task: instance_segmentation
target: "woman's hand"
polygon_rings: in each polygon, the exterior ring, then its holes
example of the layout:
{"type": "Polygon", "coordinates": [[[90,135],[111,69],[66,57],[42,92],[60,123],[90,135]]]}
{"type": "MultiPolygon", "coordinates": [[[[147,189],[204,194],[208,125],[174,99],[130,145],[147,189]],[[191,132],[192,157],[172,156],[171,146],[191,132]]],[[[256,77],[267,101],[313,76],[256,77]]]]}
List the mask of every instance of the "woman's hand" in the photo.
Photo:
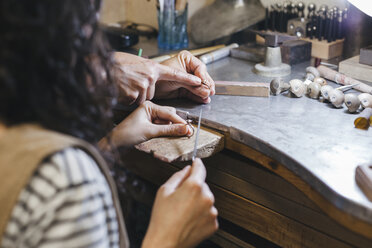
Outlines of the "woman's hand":
{"type": "MultiPolygon", "coordinates": [[[[118,125],[115,127],[109,135],[111,135],[110,144],[116,147],[125,146],[130,146],[138,144],[154,137],[165,136],[180,136],[191,135],[192,131],[186,124],[186,121],[176,114],[176,109],[172,107],[167,107],[156,105],[149,101],[147,101],[141,105],[132,113],[118,125]]],[[[107,138],[103,138],[99,143],[100,148],[104,150],[109,149],[107,138]]]]}
{"type": "Polygon", "coordinates": [[[181,84],[177,82],[169,80],[167,81],[162,80],[156,83],[155,98],[174,98],[183,97],[188,98],[194,101],[202,103],[209,103],[210,99],[209,96],[215,95],[215,84],[213,80],[210,76],[207,71],[206,65],[197,58],[187,51],[182,51],[175,57],[170,59],[163,62],[162,64],[180,70],[187,72],[196,76],[202,80],[202,84],[198,86],[187,84],[181,84]]]}
{"type": "Polygon", "coordinates": [[[114,56],[116,64],[113,69],[114,75],[119,87],[121,101],[128,104],[136,103],[140,104],[147,100],[151,100],[155,94],[155,85],[158,81],[173,82],[180,87],[184,86],[190,88],[201,86],[202,84],[201,78],[190,74],[178,67],[171,67],[154,62],[150,60],[126,53],[116,52],[114,56]]]}
{"type": "Polygon", "coordinates": [[[192,167],[188,166],[173,175],[158,191],[153,208],[149,227],[142,245],[143,248],[157,247],[170,248],[186,248],[193,247],[213,234],[218,228],[217,215],[219,214],[214,206],[214,197],[205,181],[206,174],[206,170],[201,160],[197,158],[193,163],[192,167]]]}

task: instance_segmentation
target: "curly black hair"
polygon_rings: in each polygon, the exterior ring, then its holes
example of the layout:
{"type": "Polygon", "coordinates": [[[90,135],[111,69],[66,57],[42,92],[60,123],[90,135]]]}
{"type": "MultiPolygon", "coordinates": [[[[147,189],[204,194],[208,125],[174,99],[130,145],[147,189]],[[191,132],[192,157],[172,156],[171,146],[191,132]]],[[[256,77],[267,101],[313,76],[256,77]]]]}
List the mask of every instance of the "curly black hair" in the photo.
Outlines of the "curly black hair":
{"type": "Polygon", "coordinates": [[[94,143],[112,127],[112,108],[116,98],[116,91],[109,68],[113,65],[108,46],[99,29],[98,22],[101,0],[0,0],[0,120],[8,126],[31,122],[40,124],[46,128],[72,135],[86,140],[94,143]]]}

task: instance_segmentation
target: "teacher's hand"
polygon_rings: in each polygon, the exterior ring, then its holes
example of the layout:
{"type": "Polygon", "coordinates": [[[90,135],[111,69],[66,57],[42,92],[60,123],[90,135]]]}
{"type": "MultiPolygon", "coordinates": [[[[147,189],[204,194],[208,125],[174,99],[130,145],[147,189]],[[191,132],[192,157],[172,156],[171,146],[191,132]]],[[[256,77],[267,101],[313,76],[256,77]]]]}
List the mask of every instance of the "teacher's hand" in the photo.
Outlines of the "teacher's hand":
{"type": "Polygon", "coordinates": [[[210,96],[215,95],[215,84],[213,80],[210,76],[207,71],[206,65],[197,58],[187,51],[181,51],[177,56],[166,61],[162,62],[162,64],[194,75],[201,79],[202,84],[197,86],[185,83],[181,83],[173,80],[162,80],[156,83],[155,98],[180,98],[178,97],[188,98],[194,101],[202,103],[210,103],[210,96]]]}
{"type": "MultiPolygon", "coordinates": [[[[178,87],[185,87],[189,89],[193,89],[202,85],[202,79],[197,75],[195,76],[188,73],[180,67],[172,65],[172,67],[154,62],[148,59],[125,53],[119,52],[114,53],[114,59],[116,63],[113,69],[114,76],[119,88],[120,99],[123,103],[130,104],[136,103],[141,104],[146,100],[150,100],[154,97],[156,88],[154,87],[158,81],[171,82],[178,85],[178,87]]],[[[163,97],[167,92],[160,93],[163,97]]]]}

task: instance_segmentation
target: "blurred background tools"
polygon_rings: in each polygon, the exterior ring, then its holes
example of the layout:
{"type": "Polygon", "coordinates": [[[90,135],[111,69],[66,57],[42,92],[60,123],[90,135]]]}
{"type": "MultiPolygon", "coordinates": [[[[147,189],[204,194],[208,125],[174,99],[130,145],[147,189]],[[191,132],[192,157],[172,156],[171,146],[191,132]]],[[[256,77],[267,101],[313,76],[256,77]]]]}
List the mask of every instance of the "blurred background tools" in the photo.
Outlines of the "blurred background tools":
{"type": "Polygon", "coordinates": [[[318,10],[315,4],[311,3],[307,6],[303,3],[304,2],[293,3],[287,1],[283,3],[277,3],[266,8],[265,29],[266,30],[276,31],[286,33],[300,37],[307,37],[311,39],[325,40],[328,42],[334,41],[338,39],[342,39],[344,36],[344,22],[346,21],[348,11],[347,9],[341,10],[337,7],[330,8],[323,4],[318,10]],[[305,8],[307,7],[307,16],[305,18],[305,8]]]}
{"type": "Polygon", "coordinates": [[[140,36],[146,37],[148,39],[155,38],[158,36],[158,32],[157,29],[152,26],[147,24],[137,23],[130,21],[121,21],[117,23],[120,27],[129,31],[132,31],[140,36]]]}
{"type": "Polygon", "coordinates": [[[343,85],[355,85],[353,88],[361,92],[372,94],[372,86],[369,85],[354,79],[336,71],[321,65],[322,66],[317,67],[318,70],[321,76],[327,79],[343,85]]]}
{"type": "Polygon", "coordinates": [[[230,55],[230,53],[231,49],[239,47],[240,46],[236,43],[234,43],[222,48],[221,48],[211,52],[204,55],[200,56],[200,59],[203,63],[208,64],[218,60],[226,57],[230,55]]]}
{"type": "Polygon", "coordinates": [[[187,29],[188,5],[187,0],[158,0],[157,4],[158,22],[159,29],[158,42],[158,47],[165,50],[177,50],[187,48],[189,44],[187,29]]]}
{"type": "Polygon", "coordinates": [[[285,41],[292,40],[297,40],[298,38],[294,36],[287,35],[279,33],[266,31],[265,32],[255,31],[253,30],[251,31],[265,38],[265,43],[266,47],[265,62],[256,64],[254,68],[256,73],[259,75],[269,77],[279,77],[289,75],[291,72],[291,67],[287,64],[282,63],[282,58],[280,45],[285,41]]]}
{"type": "MultiPolygon", "coordinates": [[[[233,43],[227,46],[223,45],[218,45],[209,47],[205,47],[191,50],[188,51],[193,55],[199,57],[199,59],[204,62],[202,63],[208,64],[229,56],[231,52],[232,49],[235,48],[239,47],[239,45],[235,43],[233,43]]],[[[179,52],[174,52],[176,53],[167,54],[151,58],[151,60],[158,62],[161,62],[178,55],[179,52]]]]}
{"type": "Polygon", "coordinates": [[[339,72],[359,80],[363,80],[368,82],[372,82],[372,46],[368,46],[368,47],[360,49],[360,54],[342,61],[340,62],[339,67],[339,72]]]}
{"type": "MultiPolygon", "coordinates": [[[[223,48],[226,46],[223,44],[214,46],[209,47],[205,47],[196,49],[189,50],[190,53],[195,56],[199,56],[216,50],[222,48],[223,48]]],[[[160,63],[161,62],[178,55],[179,52],[178,51],[172,53],[154,57],[150,59],[152,60],[160,63]]]]}
{"type": "Polygon", "coordinates": [[[117,51],[126,51],[126,49],[137,44],[139,41],[139,34],[135,30],[122,28],[120,24],[116,24],[108,25],[100,24],[100,28],[106,36],[112,48],[113,49],[117,51]]]}
{"type": "Polygon", "coordinates": [[[344,9],[342,10],[337,7],[330,8],[326,5],[322,5],[319,9],[315,4],[310,3],[306,6],[303,2],[298,2],[297,4],[287,1],[283,3],[279,3],[272,5],[266,9],[265,26],[265,30],[275,31],[285,33],[296,36],[312,43],[312,57],[328,60],[329,59],[341,56],[343,49],[343,39],[345,35],[345,22],[347,21],[348,13],[348,9],[344,9]],[[305,10],[307,10],[307,15],[305,15],[305,10]]]}
{"type": "Polygon", "coordinates": [[[265,19],[265,10],[260,1],[258,0],[215,0],[213,3],[202,8],[193,15],[190,20],[191,39],[198,44],[205,44],[230,35],[247,28],[265,19]]]}

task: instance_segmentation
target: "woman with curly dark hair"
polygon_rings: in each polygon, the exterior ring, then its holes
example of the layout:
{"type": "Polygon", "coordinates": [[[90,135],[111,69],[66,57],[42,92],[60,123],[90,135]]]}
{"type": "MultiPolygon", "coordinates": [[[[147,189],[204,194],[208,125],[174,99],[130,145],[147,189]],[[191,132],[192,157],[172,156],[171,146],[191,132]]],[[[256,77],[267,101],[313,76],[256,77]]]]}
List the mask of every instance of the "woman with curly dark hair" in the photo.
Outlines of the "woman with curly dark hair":
{"type": "MultiPolygon", "coordinates": [[[[134,56],[121,53],[111,54],[98,28],[98,16],[101,0],[26,0],[20,1],[0,0],[0,223],[0,247],[129,247],[126,231],[112,178],[105,162],[97,149],[108,152],[116,147],[133,145],[153,137],[165,135],[187,136],[190,132],[184,120],[178,116],[173,108],[159,106],[147,101],[153,98],[186,97],[206,104],[214,92],[214,85],[203,64],[186,52],[181,52],[178,57],[162,65],[134,56]],[[127,118],[112,130],[112,108],[119,96],[127,102],[136,102],[141,105],[127,118]]],[[[171,177],[159,190],[154,204],[150,224],[142,247],[192,247],[213,233],[217,227],[217,211],[213,205],[214,198],[205,182],[205,168],[199,159],[171,177]]]]}

